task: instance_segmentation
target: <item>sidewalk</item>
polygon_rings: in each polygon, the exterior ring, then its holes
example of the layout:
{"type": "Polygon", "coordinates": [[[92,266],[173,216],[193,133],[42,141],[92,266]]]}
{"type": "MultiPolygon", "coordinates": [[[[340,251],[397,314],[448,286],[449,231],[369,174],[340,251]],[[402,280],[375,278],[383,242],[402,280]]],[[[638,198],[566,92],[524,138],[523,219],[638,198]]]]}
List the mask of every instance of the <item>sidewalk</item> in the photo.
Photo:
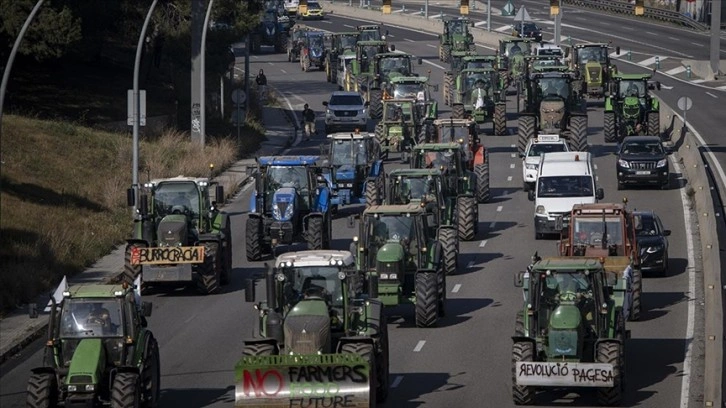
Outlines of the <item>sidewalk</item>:
{"type": "MultiPolygon", "coordinates": [[[[263,123],[266,129],[266,140],[256,154],[237,162],[215,179],[224,185],[234,185],[238,188],[248,182],[247,165],[255,165],[255,156],[277,155],[286,149],[299,143],[301,136],[301,132],[297,132],[297,121],[294,117],[294,113],[280,107],[272,107],[264,106],[263,111],[263,123]]],[[[36,339],[45,335],[49,314],[42,312],[50,298],[47,294],[40,297],[37,301],[38,309],[40,316],[36,319],[29,319],[27,307],[20,308],[8,314],[0,320],[0,364],[10,359],[24,347],[36,339]]],[[[107,282],[112,281],[121,273],[123,268],[125,245],[120,245],[110,253],[99,260],[91,267],[79,274],[68,279],[69,284],[74,284],[103,281],[107,282]]],[[[233,190],[227,193],[232,197],[233,190]]]]}

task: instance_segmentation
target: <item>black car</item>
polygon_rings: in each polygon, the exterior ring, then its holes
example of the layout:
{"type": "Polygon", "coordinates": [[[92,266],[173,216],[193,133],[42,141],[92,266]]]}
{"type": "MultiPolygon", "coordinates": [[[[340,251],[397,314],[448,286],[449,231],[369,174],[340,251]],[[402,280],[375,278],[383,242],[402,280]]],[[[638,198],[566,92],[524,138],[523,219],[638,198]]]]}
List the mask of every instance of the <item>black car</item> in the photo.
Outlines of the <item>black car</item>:
{"type": "Polygon", "coordinates": [[[662,276],[666,276],[668,272],[668,240],[666,237],[670,235],[672,231],[664,229],[659,216],[652,211],[634,211],[633,215],[636,220],[636,239],[640,254],[641,267],[643,272],[655,272],[662,276]]]}
{"type": "Polygon", "coordinates": [[[522,38],[530,38],[541,43],[542,39],[542,34],[541,30],[535,23],[531,22],[526,22],[522,23],[514,24],[512,27],[512,36],[522,38]]]}
{"type": "Polygon", "coordinates": [[[635,185],[654,185],[666,190],[669,186],[669,174],[668,151],[663,147],[659,136],[630,136],[623,139],[619,147],[617,165],[616,164],[618,190],[623,189],[626,184],[635,185]]]}

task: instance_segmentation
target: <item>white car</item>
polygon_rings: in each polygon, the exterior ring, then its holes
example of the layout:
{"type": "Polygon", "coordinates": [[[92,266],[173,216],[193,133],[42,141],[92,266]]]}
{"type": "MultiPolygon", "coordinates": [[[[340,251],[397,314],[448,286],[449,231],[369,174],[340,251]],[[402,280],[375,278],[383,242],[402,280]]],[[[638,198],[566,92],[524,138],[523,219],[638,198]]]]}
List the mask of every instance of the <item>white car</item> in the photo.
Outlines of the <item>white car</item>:
{"type": "Polygon", "coordinates": [[[537,179],[538,169],[540,161],[540,157],[543,153],[560,152],[565,152],[569,151],[567,143],[556,134],[541,134],[536,138],[529,141],[522,156],[523,163],[522,167],[523,177],[523,188],[525,193],[535,186],[537,179]]]}
{"type": "Polygon", "coordinates": [[[356,92],[340,91],[336,91],[332,93],[330,100],[322,103],[327,107],[325,114],[325,129],[326,135],[339,131],[358,129],[365,132],[368,118],[368,111],[367,113],[368,102],[364,101],[360,93],[356,92]]]}

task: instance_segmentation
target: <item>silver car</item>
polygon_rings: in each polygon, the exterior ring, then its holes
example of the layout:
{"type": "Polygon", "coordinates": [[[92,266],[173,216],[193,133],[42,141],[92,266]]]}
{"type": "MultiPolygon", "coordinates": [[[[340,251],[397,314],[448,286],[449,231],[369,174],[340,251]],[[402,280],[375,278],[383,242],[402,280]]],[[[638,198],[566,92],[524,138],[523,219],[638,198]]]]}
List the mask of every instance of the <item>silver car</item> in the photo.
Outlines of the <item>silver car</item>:
{"type": "Polygon", "coordinates": [[[325,131],[327,135],[339,131],[343,131],[359,129],[362,131],[366,130],[368,115],[367,109],[368,104],[358,92],[337,91],[332,93],[330,100],[322,103],[327,107],[325,115],[325,131]]]}

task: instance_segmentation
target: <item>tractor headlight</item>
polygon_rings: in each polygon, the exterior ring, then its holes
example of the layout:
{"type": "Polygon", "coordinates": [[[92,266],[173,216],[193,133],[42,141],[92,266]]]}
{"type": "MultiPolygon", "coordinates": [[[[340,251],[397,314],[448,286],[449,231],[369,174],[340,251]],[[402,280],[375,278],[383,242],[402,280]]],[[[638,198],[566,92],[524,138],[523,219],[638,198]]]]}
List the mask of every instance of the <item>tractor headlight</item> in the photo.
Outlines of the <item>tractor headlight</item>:
{"type": "Polygon", "coordinates": [[[662,159],[657,162],[657,167],[665,167],[667,164],[667,159],[662,159]]]}
{"type": "Polygon", "coordinates": [[[89,384],[85,386],[85,391],[91,392],[95,391],[95,385],[93,384],[89,384]]]}
{"type": "Polygon", "coordinates": [[[381,280],[398,280],[397,273],[381,273],[379,277],[380,277],[381,280]]]}
{"type": "Polygon", "coordinates": [[[68,391],[71,392],[76,392],[77,390],[77,386],[75,385],[68,385],[68,391]]]}
{"type": "Polygon", "coordinates": [[[630,168],[629,163],[628,161],[621,159],[618,160],[618,165],[624,168],[630,168]]]}

